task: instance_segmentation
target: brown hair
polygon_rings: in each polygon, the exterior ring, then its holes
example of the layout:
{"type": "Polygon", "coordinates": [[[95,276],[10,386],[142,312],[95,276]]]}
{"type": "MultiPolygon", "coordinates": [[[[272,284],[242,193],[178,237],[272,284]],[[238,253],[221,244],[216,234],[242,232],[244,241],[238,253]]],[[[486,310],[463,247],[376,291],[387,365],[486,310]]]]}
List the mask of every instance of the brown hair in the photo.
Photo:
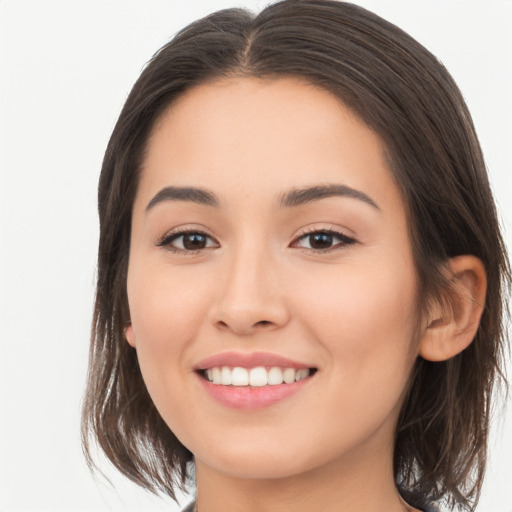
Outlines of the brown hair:
{"type": "Polygon", "coordinates": [[[84,403],[82,432],[87,461],[94,466],[89,441],[94,438],[112,463],[131,480],[154,492],[161,491],[170,495],[187,481],[187,465],[193,455],[177,440],[157,412],[143,382],[134,349],[124,340],[124,329],[129,321],[126,287],[132,209],[147,139],[160,114],[182,93],[196,85],[227,76],[297,76],[332,93],[357,113],[383,139],[391,169],[407,206],[422,308],[431,296],[441,296],[447,285],[439,271],[441,263],[456,255],[471,254],[481,259],[487,272],[488,286],[486,303],[477,335],[469,348],[446,362],[430,362],[418,357],[397,426],[394,459],[395,478],[402,493],[414,502],[413,495],[435,500],[445,499],[470,510],[478,499],[484,473],[492,391],[499,376],[505,341],[503,318],[504,293],[510,282],[510,272],[482,155],[469,112],[451,76],[435,57],[399,28],[360,7],[331,0],[283,0],[266,8],[256,16],[240,8],[220,11],[197,21],[180,32],[153,57],[132,89],[116,125],[107,148],[99,182],[100,233],[97,286],[87,391],[84,403]]]}

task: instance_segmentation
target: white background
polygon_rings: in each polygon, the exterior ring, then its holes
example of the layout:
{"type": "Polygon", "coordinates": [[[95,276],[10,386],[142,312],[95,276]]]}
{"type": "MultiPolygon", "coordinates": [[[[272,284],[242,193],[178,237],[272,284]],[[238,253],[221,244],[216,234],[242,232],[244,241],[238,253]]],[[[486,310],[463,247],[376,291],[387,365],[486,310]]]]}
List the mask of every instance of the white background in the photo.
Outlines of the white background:
{"type": "MultiPolygon", "coordinates": [[[[104,483],[94,481],[85,467],[79,442],[79,412],[85,377],[93,296],[97,239],[96,188],[102,157],[109,136],[129,89],[150,56],[184,25],[216,9],[243,5],[258,10],[268,2],[260,0],[157,0],[47,1],[0,0],[0,511],[175,511],[179,508],[168,500],[154,499],[111,471],[115,491],[104,483]]],[[[491,179],[507,235],[508,246],[512,247],[512,180],[512,0],[455,1],[383,0],[361,0],[357,2],[404,28],[436,54],[446,64],[460,86],[471,109],[487,160],[491,179]]],[[[503,413],[493,433],[489,472],[479,512],[512,512],[512,415],[510,406],[506,417],[503,413]]]]}

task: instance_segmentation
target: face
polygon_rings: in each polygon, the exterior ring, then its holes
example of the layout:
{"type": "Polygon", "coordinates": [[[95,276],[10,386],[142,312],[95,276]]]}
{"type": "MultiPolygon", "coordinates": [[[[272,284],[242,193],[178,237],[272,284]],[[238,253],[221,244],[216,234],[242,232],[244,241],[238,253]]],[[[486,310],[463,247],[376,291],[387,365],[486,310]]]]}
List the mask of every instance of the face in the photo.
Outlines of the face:
{"type": "Polygon", "coordinates": [[[264,80],[239,78],[202,85],[187,92],[162,116],[151,135],[134,206],[127,288],[132,325],[126,332],[128,342],[136,348],[142,374],[152,399],[167,424],[185,446],[194,453],[197,465],[228,475],[255,478],[289,477],[324,467],[392,457],[394,427],[415,355],[416,281],[404,205],[387,165],[380,139],[332,94],[294,79],[264,80]]]}

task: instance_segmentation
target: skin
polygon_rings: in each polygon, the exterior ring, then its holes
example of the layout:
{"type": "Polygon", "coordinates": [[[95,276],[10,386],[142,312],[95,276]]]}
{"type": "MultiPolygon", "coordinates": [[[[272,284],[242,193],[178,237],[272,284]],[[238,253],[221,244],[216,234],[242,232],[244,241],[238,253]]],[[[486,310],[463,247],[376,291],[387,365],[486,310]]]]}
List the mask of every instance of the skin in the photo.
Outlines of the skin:
{"type": "MultiPolygon", "coordinates": [[[[295,79],[234,78],[199,86],[187,92],[160,118],[150,138],[134,206],[127,288],[132,323],[125,333],[129,343],[136,348],[142,374],[155,405],[170,428],[195,457],[200,512],[241,511],[413,511],[401,501],[395,487],[392,469],[393,440],[397,417],[414,360],[423,350],[430,359],[450,357],[470,342],[469,320],[478,326],[479,311],[467,314],[466,300],[447,321],[441,306],[425,317],[419,315],[415,305],[417,282],[403,201],[386,163],[380,138],[333,95],[295,79]],[[319,370],[298,393],[271,406],[249,411],[225,407],[208,396],[194,368],[200,360],[227,350],[241,353],[268,352],[306,363],[319,370]],[[329,184],[343,185],[364,193],[375,205],[355,197],[333,196],[290,207],[279,205],[279,198],[293,189],[329,184]],[[185,200],[163,200],[147,207],[164,187],[206,188],[218,198],[218,207],[185,200]],[[208,236],[205,248],[194,251],[183,249],[183,238],[161,240],[175,231],[201,231],[208,236]],[[312,250],[310,232],[336,231],[331,248],[312,250]],[[451,324],[462,316],[467,335],[451,324]],[[448,335],[460,333],[456,347],[448,335]]],[[[448,269],[461,278],[462,287],[484,300],[485,281],[476,258],[457,261],[448,269]]]]}

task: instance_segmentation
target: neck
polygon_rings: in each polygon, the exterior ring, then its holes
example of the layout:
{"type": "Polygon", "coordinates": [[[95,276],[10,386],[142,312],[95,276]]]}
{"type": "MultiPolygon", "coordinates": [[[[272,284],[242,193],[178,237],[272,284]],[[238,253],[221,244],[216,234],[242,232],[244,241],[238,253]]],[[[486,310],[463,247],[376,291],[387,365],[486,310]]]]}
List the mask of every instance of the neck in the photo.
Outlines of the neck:
{"type": "Polygon", "coordinates": [[[313,510],[322,510],[322,512],[380,512],[384,509],[388,512],[402,512],[415,510],[406,505],[400,497],[394,482],[392,466],[392,453],[384,454],[378,451],[370,451],[376,447],[368,446],[369,457],[362,457],[359,449],[356,457],[352,457],[348,454],[321,467],[313,469],[301,474],[279,478],[241,478],[218,471],[196,459],[197,496],[198,512],[222,512],[233,510],[240,512],[307,512],[313,510]]]}

